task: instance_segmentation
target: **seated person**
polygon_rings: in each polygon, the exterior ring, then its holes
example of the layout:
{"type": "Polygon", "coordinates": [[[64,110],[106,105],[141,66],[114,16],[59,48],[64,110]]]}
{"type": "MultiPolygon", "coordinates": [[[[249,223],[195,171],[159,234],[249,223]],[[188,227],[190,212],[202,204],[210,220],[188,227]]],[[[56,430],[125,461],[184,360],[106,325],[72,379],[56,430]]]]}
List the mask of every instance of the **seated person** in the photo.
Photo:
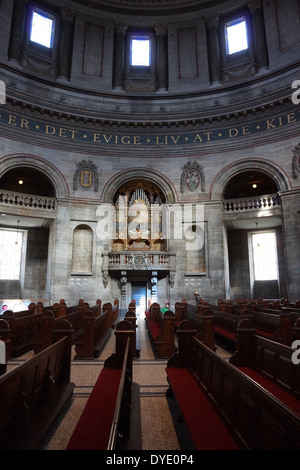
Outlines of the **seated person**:
{"type": "Polygon", "coordinates": [[[165,307],[161,309],[161,311],[164,315],[165,312],[170,310],[170,300],[168,299],[166,299],[165,303],[165,307]]]}

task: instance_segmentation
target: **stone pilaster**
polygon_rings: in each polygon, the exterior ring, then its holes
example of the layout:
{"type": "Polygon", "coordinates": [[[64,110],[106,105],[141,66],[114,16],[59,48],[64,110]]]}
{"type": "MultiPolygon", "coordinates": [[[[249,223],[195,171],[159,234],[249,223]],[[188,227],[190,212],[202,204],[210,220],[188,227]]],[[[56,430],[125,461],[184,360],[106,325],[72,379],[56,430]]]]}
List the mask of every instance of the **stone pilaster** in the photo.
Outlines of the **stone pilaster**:
{"type": "Polygon", "coordinates": [[[15,0],[14,5],[12,22],[9,48],[8,57],[9,55],[9,60],[14,62],[20,65],[21,61],[23,46],[24,25],[25,21],[25,16],[26,0],[15,0]]]}
{"type": "Polygon", "coordinates": [[[209,52],[209,64],[210,78],[211,86],[222,85],[221,74],[220,51],[219,46],[218,31],[219,21],[219,17],[216,13],[216,15],[211,15],[205,18],[207,29],[208,42],[209,52]]]}
{"type": "Polygon", "coordinates": [[[255,55],[256,69],[257,73],[264,71],[268,69],[268,56],[266,39],[265,30],[262,0],[247,0],[247,4],[250,10],[252,16],[253,22],[253,35],[255,55]]]}
{"type": "Polygon", "coordinates": [[[73,11],[67,8],[63,7],[61,11],[62,23],[62,30],[60,50],[58,65],[58,78],[63,79],[70,80],[72,58],[73,52],[73,44],[74,26],[73,26],[75,14],[73,11]]]}
{"type": "Polygon", "coordinates": [[[168,55],[167,34],[168,30],[166,24],[156,24],[154,27],[156,37],[157,45],[156,52],[157,50],[157,92],[164,92],[168,90],[168,55]]]}
{"type": "Polygon", "coordinates": [[[115,26],[115,32],[114,39],[115,45],[114,49],[113,74],[113,89],[116,91],[124,91],[124,79],[125,57],[125,38],[127,31],[128,26],[126,22],[119,21],[115,26]]]}

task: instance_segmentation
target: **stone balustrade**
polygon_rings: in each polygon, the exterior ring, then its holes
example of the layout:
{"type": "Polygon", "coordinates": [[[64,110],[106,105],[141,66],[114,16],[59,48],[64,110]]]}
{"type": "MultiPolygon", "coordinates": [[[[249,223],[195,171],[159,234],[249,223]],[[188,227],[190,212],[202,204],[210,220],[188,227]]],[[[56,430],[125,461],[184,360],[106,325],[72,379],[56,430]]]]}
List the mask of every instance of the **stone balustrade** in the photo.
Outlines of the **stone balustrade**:
{"type": "Polygon", "coordinates": [[[0,190],[0,204],[18,207],[16,206],[26,207],[32,209],[36,208],[39,209],[51,210],[55,210],[56,199],[48,197],[28,194],[0,190]]]}
{"type": "Polygon", "coordinates": [[[175,253],[165,252],[137,252],[123,251],[121,252],[109,252],[103,254],[104,260],[103,266],[109,270],[130,270],[134,269],[165,270],[175,270],[175,253]]]}
{"type": "Polygon", "coordinates": [[[274,208],[278,208],[280,205],[280,197],[276,194],[267,195],[259,196],[251,198],[248,197],[240,199],[228,199],[223,201],[223,208],[224,212],[247,211],[262,210],[267,209],[269,210],[274,208]]]}

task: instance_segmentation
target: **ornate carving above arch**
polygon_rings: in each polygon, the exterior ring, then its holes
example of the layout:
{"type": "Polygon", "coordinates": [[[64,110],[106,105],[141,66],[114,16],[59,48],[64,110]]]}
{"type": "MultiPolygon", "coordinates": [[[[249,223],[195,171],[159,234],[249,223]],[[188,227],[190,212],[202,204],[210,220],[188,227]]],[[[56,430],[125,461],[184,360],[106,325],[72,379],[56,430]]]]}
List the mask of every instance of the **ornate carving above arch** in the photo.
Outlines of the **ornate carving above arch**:
{"type": "Polygon", "coordinates": [[[15,154],[13,155],[5,156],[0,159],[0,178],[8,171],[15,169],[19,167],[25,167],[32,168],[42,173],[47,176],[53,185],[55,189],[55,193],[57,198],[64,198],[69,196],[68,188],[65,180],[63,176],[59,170],[50,163],[40,157],[31,155],[23,154],[15,154]]]}
{"type": "Polygon", "coordinates": [[[273,179],[276,184],[278,188],[278,192],[286,191],[289,190],[289,182],[287,177],[284,173],[279,167],[268,161],[250,159],[247,161],[235,162],[222,170],[216,177],[212,183],[211,188],[211,200],[222,200],[222,196],[225,188],[228,182],[235,176],[242,172],[255,170],[264,173],[273,179]]]}
{"type": "Polygon", "coordinates": [[[102,197],[103,202],[109,203],[113,202],[115,196],[122,186],[126,186],[128,184],[133,180],[139,180],[143,181],[147,184],[151,185],[152,184],[158,187],[161,191],[164,196],[166,203],[170,204],[175,203],[177,199],[175,190],[172,184],[161,174],[150,169],[141,168],[137,168],[124,171],[116,175],[110,180],[107,183],[103,190],[102,197]]]}

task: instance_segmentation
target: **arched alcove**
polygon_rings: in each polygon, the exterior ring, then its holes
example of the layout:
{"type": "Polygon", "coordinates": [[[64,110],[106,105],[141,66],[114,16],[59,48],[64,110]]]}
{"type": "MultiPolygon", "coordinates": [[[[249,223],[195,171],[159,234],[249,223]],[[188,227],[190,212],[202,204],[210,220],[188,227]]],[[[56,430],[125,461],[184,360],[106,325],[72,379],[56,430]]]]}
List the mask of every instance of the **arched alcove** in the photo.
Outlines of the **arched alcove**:
{"type": "Polygon", "coordinates": [[[92,273],[93,249],[93,231],[88,225],[82,224],[75,227],[73,232],[72,267],[72,274],[85,274],[87,275],[92,273]]]}
{"type": "MultiPolygon", "coordinates": [[[[14,178],[22,177],[22,173],[28,177],[28,180],[26,184],[32,192],[26,194],[45,195],[37,192],[40,187],[40,191],[44,192],[46,188],[42,188],[44,183],[49,191],[53,193],[53,196],[47,195],[45,196],[48,197],[64,198],[69,196],[69,191],[64,177],[60,171],[53,165],[44,159],[35,155],[21,154],[15,154],[13,155],[7,155],[0,160],[0,189],[7,189],[2,187],[5,182],[6,178],[13,180],[9,183],[12,184],[14,178]]],[[[17,187],[13,191],[26,193],[25,186],[17,183],[17,187]]]]}
{"type": "MultiPolygon", "coordinates": [[[[242,193],[242,187],[244,184],[244,190],[251,191],[251,187],[254,182],[259,183],[257,187],[252,189],[256,191],[256,194],[250,194],[257,196],[271,193],[265,190],[275,190],[272,194],[279,192],[289,190],[289,183],[288,179],[281,169],[269,161],[258,160],[248,159],[250,160],[235,163],[224,168],[216,177],[212,183],[211,188],[211,200],[221,200],[225,198],[230,198],[229,195],[234,191],[242,193]],[[232,192],[230,185],[233,187],[232,192]]],[[[236,195],[232,197],[240,197],[236,195]]]]}
{"type": "Polygon", "coordinates": [[[9,191],[42,196],[51,197],[55,197],[56,195],[55,188],[53,184],[46,174],[34,168],[28,167],[19,166],[7,171],[0,179],[0,188],[9,191]]]}
{"type": "Polygon", "coordinates": [[[278,187],[276,183],[273,178],[268,175],[264,172],[260,171],[255,171],[247,170],[239,173],[231,178],[224,188],[223,199],[229,199],[245,197],[254,197],[269,194],[274,194],[278,192],[278,187]]]}
{"type": "Polygon", "coordinates": [[[103,190],[102,197],[103,202],[113,203],[116,198],[116,195],[119,193],[121,188],[131,184],[132,181],[141,182],[148,187],[155,186],[157,192],[160,192],[165,202],[170,204],[176,202],[177,198],[175,189],[173,185],[166,177],[151,169],[139,168],[134,168],[136,169],[127,170],[116,175],[110,180],[108,181],[103,190]]]}

